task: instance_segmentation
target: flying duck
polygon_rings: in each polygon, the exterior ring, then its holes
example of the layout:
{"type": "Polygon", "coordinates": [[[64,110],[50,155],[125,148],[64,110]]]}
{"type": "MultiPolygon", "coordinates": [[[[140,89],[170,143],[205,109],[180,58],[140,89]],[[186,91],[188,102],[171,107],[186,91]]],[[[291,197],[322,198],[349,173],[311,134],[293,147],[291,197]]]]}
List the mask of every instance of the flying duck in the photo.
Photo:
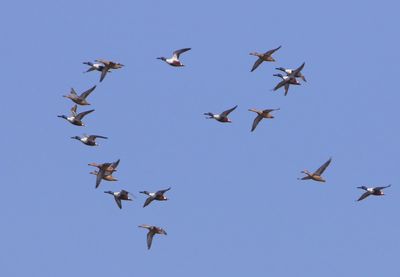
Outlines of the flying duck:
{"type": "Polygon", "coordinates": [[[139,225],[138,227],[148,229],[147,238],[147,245],[148,249],[150,249],[152,244],[153,236],[156,234],[160,234],[167,235],[166,231],[159,227],[149,225],[145,224],[141,224],[143,225],[139,225]]]}
{"type": "Polygon", "coordinates": [[[149,196],[146,200],[143,206],[144,207],[145,207],[150,204],[153,200],[164,201],[169,199],[165,196],[164,197],[164,193],[170,190],[171,189],[169,186],[169,188],[162,190],[160,190],[156,192],[141,191],[139,192],[145,194],[149,196]]]}
{"type": "Polygon", "coordinates": [[[122,190],[118,192],[106,191],[103,193],[107,193],[113,195],[116,202],[119,208],[122,209],[122,205],[121,200],[129,201],[133,201],[132,200],[129,196],[130,194],[129,192],[125,190],[122,190]]]}
{"type": "Polygon", "coordinates": [[[237,108],[237,104],[236,106],[230,109],[225,111],[220,114],[214,114],[210,112],[203,114],[208,116],[210,116],[206,118],[208,119],[214,119],[220,122],[226,123],[230,123],[232,122],[228,117],[229,114],[237,108]]]}
{"type": "Polygon", "coordinates": [[[304,67],[305,63],[302,64],[302,65],[293,71],[289,74],[285,76],[284,76],[281,74],[273,74],[273,76],[276,76],[281,78],[283,80],[277,84],[274,88],[273,91],[275,91],[282,87],[286,88],[285,89],[285,96],[287,95],[289,88],[290,85],[300,85],[295,76],[299,74],[300,72],[304,67]]]}
{"type": "Polygon", "coordinates": [[[69,95],[63,95],[63,97],[71,99],[74,103],[81,105],[89,105],[91,104],[87,102],[86,99],[89,95],[96,87],[96,85],[84,92],[80,95],[78,96],[75,90],[72,87],[69,95]]]}
{"type": "Polygon", "coordinates": [[[260,110],[253,109],[249,109],[249,111],[251,111],[257,113],[257,115],[253,122],[251,130],[251,132],[253,132],[259,123],[263,118],[271,119],[275,117],[271,115],[271,112],[278,110],[280,110],[280,108],[276,108],[278,109],[268,109],[260,111],[260,110]]]}
{"type": "Polygon", "coordinates": [[[68,117],[64,115],[58,115],[58,117],[66,119],[69,122],[74,125],[81,126],[85,126],[85,125],[82,121],[83,117],[90,113],[94,111],[94,109],[79,113],[79,114],[76,113],[77,109],[77,105],[74,105],[71,109],[71,116],[68,117]]]}
{"type": "Polygon", "coordinates": [[[357,187],[357,188],[365,190],[366,192],[362,194],[360,198],[356,201],[360,201],[366,198],[371,195],[379,196],[383,196],[384,194],[383,189],[390,187],[392,185],[388,185],[388,186],[379,187],[369,188],[365,187],[367,186],[363,186],[357,187]]]}
{"type": "Polygon", "coordinates": [[[313,173],[311,173],[307,170],[304,170],[300,172],[303,173],[308,175],[298,180],[312,180],[321,182],[325,182],[325,180],[321,176],[326,169],[329,165],[330,164],[332,159],[331,158],[327,161],[321,166],[313,173]]]}
{"type": "Polygon", "coordinates": [[[98,188],[99,185],[104,176],[107,175],[112,174],[116,169],[120,161],[120,159],[119,158],[116,162],[110,163],[96,164],[98,163],[90,163],[87,165],[93,166],[98,168],[99,170],[97,173],[96,181],[96,185],[95,188],[98,188]]]}
{"type": "Polygon", "coordinates": [[[273,53],[281,48],[281,46],[280,46],[276,48],[268,51],[264,53],[251,52],[250,55],[253,55],[258,57],[251,70],[252,73],[262,62],[266,61],[271,62],[275,62],[275,60],[272,56],[273,53]]]}
{"type": "MultiPolygon", "coordinates": [[[[115,178],[111,175],[112,173],[107,172],[103,175],[102,179],[108,181],[117,181],[119,180],[115,178]]],[[[89,173],[95,175],[97,176],[98,175],[98,171],[93,171],[89,173]]]]}
{"type": "Polygon", "coordinates": [[[105,77],[107,73],[111,71],[111,69],[119,69],[123,67],[125,65],[116,62],[104,60],[102,59],[98,59],[94,61],[97,63],[85,62],[83,63],[90,66],[90,68],[85,72],[89,72],[94,70],[99,71],[101,72],[100,81],[101,83],[105,77]]]}
{"type": "MultiPolygon", "coordinates": [[[[278,68],[275,69],[278,70],[279,70],[286,73],[288,75],[292,74],[293,70],[294,69],[287,69],[282,67],[278,67],[278,68]]],[[[297,78],[301,78],[304,82],[307,82],[304,75],[300,72],[298,72],[295,77],[297,78]]]]}
{"type": "Polygon", "coordinates": [[[180,67],[184,66],[179,59],[180,55],[185,52],[191,50],[191,48],[182,48],[184,49],[180,49],[173,52],[173,56],[170,58],[160,57],[156,58],[159,59],[163,61],[172,66],[176,67],[180,67]]]}
{"type": "Polygon", "coordinates": [[[81,137],[79,136],[75,136],[71,137],[71,139],[75,139],[80,141],[86,145],[91,146],[97,146],[100,144],[96,143],[96,138],[108,139],[107,137],[96,135],[85,135],[81,137]]]}

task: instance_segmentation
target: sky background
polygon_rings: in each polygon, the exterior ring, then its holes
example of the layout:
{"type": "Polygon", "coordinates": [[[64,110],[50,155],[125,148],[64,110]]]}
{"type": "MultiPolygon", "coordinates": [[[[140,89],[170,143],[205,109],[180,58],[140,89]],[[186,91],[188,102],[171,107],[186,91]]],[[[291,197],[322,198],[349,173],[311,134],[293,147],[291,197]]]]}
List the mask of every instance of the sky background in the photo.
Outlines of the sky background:
{"type": "Polygon", "coordinates": [[[17,1],[0,3],[2,75],[2,144],[3,191],[0,195],[0,276],[192,276],[280,276],[335,277],[339,276],[400,277],[399,257],[400,241],[398,165],[400,135],[398,121],[399,94],[395,80],[400,58],[399,1],[129,1],[17,1]],[[87,98],[92,106],[78,107],[79,112],[93,107],[96,111],[85,118],[86,127],[77,127],[55,116],[68,113],[74,103],[62,97],[73,87],[80,93],[95,84],[99,87],[87,98]],[[296,67],[306,61],[303,73],[309,82],[290,88],[288,96],[283,96],[283,90],[271,91],[279,80],[273,76],[275,66],[296,67]],[[97,191],[89,162],[111,162],[119,158],[121,162],[115,175],[119,182],[103,182],[97,191]],[[83,73],[88,68],[81,63],[99,58],[124,63],[124,69],[114,71],[99,85],[99,72],[83,73]],[[330,157],[334,160],[325,172],[326,184],[297,180],[302,169],[315,170],[330,157]],[[180,57],[186,67],[174,68],[155,58],[185,47],[193,49],[180,57]],[[280,45],[281,49],[274,54],[276,63],[263,63],[255,72],[249,72],[256,58],[248,52],[264,52],[280,45]],[[249,132],[255,115],[248,109],[280,108],[273,120],[263,120],[254,132],[249,132]],[[155,202],[143,209],[145,195],[139,194],[141,190],[156,191],[170,186],[168,202],[155,202]],[[354,202],[362,193],[356,186],[378,186],[392,184],[383,197],[370,197],[360,202],[354,202]],[[111,196],[102,191],[121,189],[131,191],[137,197],[119,210],[111,196]],[[155,236],[151,251],[146,249],[146,230],[138,228],[139,223],[164,227],[168,236],[155,236]],[[235,105],[239,106],[231,115],[232,125],[204,119],[203,112],[221,112],[235,105]],[[108,136],[99,147],[88,147],[69,137],[85,133],[108,136]]]}

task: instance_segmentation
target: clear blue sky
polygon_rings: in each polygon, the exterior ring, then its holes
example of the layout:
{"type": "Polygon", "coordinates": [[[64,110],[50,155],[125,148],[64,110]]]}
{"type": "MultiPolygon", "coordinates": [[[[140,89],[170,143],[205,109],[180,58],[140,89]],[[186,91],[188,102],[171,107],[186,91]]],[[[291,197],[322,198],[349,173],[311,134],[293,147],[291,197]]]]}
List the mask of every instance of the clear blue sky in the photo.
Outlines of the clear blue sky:
{"type": "Polygon", "coordinates": [[[0,5],[2,80],[2,175],[0,250],[0,276],[192,276],[280,276],[335,277],[339,276],[400,277],[398,261],[400,242],[398,165],[400,133],[398,124],[400,95],[395,80],[400,58],[398,1],[160,1],[6,1],[0,5]],[[86,117],[87,127],[76,127],[55,116],[68,113],[73,103],[61,96],[73,87],[80,92],[96,84],[98,88],[88,98],[96,111],[86,117]],[[297,87],[291,87],[288,96],[270,91],[279,80],[273,76],[276,66],[295,67],[306,61],[303,71],[309,82],[297,87]],[[86,163],[113,161],[120,158],[121,162],[116,176],[120,182],[104,183],[95,191],[95,179],[86,163]],[[98,73],[82,74],[86,67],[81,63],[98,58],[108,59],[124,63],[126,68],[110,73],[100,85],[98,73]],[[302,169],[314,170],[331,156],[333,160],[325,175],[327,182],[298,181],[302,169]],[[170,201],[154,203],[143,209],[144,196],[137,191],[170,187],[170,201]],[[277,62],[263,64],[253,73],[249,72],[255,60],[248,52],[268,50],[283,45],[274,56],[277,62]],[[279,108],[274,120],[263,120],[253,134],[250,129],[254,116],[247,108],[279,108]],[[173,68],[156,59],[184,46],[193,48],[182,56],[185,68],[173,68]],[[133,192],[137,198],[119,211],[111,196],[102,191],[123,189],[133,192]],[[146,250],[146,232],[136,226],[144,223],[162,226],[169,236],[156,236],[151,251],[146,250]],[[362,192],[357,185],[377,186],[391,184],[384,197],[371,197],[359,203],[354,202],[362,192]],[[91,148],[69,138],[84,133],[109,136],[98,148],[91,148]],[[231,114],[232,125],[204,119],[203,112],[220,112],[235,105],[239,108],[231,114]]]}

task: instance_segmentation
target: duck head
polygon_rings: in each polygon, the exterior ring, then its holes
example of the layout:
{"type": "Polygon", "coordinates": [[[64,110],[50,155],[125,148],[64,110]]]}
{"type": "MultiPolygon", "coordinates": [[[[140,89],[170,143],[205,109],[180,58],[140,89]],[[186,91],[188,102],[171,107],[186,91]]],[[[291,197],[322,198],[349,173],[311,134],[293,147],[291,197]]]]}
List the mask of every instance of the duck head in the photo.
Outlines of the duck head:
{"type": "Polygon", "coordinates": [[[357,188],[365,190],[367,190],[369,189],[365,186],[359,186],[361,187],[357,187],[357,188]]]}
{"type": "Polygon", "coordinates": [[[275,73],[277,74],[273,74],[273,76],[282,78],[283,80],[283,75],[279,73],[275,73]]]}
{"type": "Polygon", "coordinates": [[[63,115],[57,115],[57,117],[66,119],[67,121],[67,116],[63,115]]]}
{"type": "Polygon", "coordinates": [[[103,192],[109,194],[113,195],[115,194],[111,191],[105,191],[103,192]]]}
{"type": "Polygon", "coordinates": [[[77,136],[73,136],[73,137],[70,138],[72,139],[81,140],[81,137],[77,136]]]}
{"type": "Polygon", "coordinates": [[[157,57],[157,59],[159,59],[163,61],[166,61],[166,58],[164,57],[157,57]]]}

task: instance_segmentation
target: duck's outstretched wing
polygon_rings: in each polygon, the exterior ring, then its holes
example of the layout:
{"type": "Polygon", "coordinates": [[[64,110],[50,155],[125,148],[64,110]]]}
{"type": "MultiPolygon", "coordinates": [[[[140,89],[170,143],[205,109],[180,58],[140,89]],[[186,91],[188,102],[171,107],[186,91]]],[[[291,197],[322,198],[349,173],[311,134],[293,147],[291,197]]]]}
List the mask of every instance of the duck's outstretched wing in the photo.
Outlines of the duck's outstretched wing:
{"type": "Polygon", "coordinates": [[[331,158],[327,161],[314,172],[314,174],[319,176],[322,175],[323,171],[324,172],[331,162],[332,159],[331,158]]]}
{"type": "Polygon", "coordinates": [[[192,49],[190,48],[182,48],[184,49],[180,49],[173,52],[173,55],[174,59],[179,59],[179,58],[181,54],[190,50],[192,49]]]}
{"type": "Polygon", "coordinates": [[[226,117],[227,116],[233,111],[237,108],[237,104],[236,106],[232,108],[221,113],[221,117],[226,117]]]}
{"type": "Polygon", "coordinates": [[[95,87],[96,89],[96,85],[94,86],[81,94],[80,97],[81,98],[86,99],[84,98],[88,97],[91,92],[94,91],[95,87]]]}
{"type": "Polygon", "coordinates": [[[360,201],[368,197],[371,193],[368,191],[364,193],[363,193],[359,199],[356,201],[360,201]]]}
{"type": "Polygon", "coordinates": [[[263,59],[259,58],[258,58],[255,63],[254,63],[252,68],[251,71],[252,73],[257,67],[258,69],[258,67],[263,61],[263,59]]]}
{"type": "Polygon", "coordinates": [[[270,56],[271,55],[276,51],[280,49],[282,47],[280,46],[274,49],[272,49],[264,53],[264,55],[270,56]]]}
{"type": "Polygon", "coordinates": [[[150,196],[146,199],[146,200],[143,206],[143,208],[149,205],[154,199],[154,197],[150,196]]]}
{"type": "Polygon", "coordinates": [[[83,118],[83,117],[92,112],[96,110],[93,109],[91,110],[90,110],[82,112],[75,116],[77,118],[75,119],[82,120],[83,118]]]}
{"type": "Polygon", "coordinates": [[[122,205],[121,200],[119,197],[115,196],[114,197],[114,198],[119,208],[122,209],[122,205]]]}
{"type": "Polygon", "coordinates": [[[256,128],[259,123],[263,118],[261,115],[257,115],[257,116],[254,120],[252,125],[251,132],[253,132],[256,128]]]}
{"type": "Polygon", "coordinates": [[[384,186],[373,188],[376,190],[382,190],[386,188],[391,187],[391,185],[386,185],[388,186],[384,186]]]}

